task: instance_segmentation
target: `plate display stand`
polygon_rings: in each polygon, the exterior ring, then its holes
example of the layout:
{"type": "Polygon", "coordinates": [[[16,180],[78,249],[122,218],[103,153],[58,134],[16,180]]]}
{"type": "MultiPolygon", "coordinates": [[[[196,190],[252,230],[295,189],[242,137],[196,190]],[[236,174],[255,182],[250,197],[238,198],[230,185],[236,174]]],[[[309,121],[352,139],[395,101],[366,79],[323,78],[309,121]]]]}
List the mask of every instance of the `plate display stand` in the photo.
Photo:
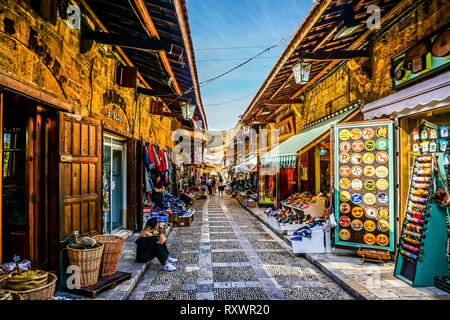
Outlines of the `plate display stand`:
{"type": "MultiPolygon", "coordinates": [[[[410,184],[409,197],[397,252],[394,275],[414,287],[429,286],[433,286],[435,276],[449,276],[447,249],[446,210],[438,204],[431,198],[436,192],[436,188],[445,188],[439,178],[434,179],[435,175],[435,170],[431,169],[428,192],[426,196],[427,201],[422,211],[411,199],[415,199],[416,195],[412,193],[417,189],[412,186],[418,186],[417,177],[426,177],[426,175],[417,174],[417,169],[424,164],[429,162],[424,159],[432,157],[432,154],[416,156],[414,160],[413,171],[411,175],[410,184]],[[433,181],[439,184],[435,187],[433,181]]],[[[443,161],[443,153],[436,153],[436,160],[440,172],[444,172],[443,161]]]]}

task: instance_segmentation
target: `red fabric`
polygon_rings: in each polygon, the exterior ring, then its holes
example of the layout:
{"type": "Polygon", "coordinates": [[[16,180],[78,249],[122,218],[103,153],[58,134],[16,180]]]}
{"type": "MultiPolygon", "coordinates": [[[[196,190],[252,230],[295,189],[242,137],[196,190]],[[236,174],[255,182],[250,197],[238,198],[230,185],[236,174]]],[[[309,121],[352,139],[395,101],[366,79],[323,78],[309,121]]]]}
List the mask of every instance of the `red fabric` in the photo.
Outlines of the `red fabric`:
{"type": "Polygon", "coordinates": [[[156,168],[156,163],[154,155],[152,148],[152,146],[150,143],[147,147],[147,149],[150,159],[155,166],[156,168]]]}
{"type": "Polygon", "coordinates": [[[158,171],[162,172],[166,170],[165,167],[166,169],[166,164],[165,157],[163,151],[160,150],[158,153],[158,157],[160,162],[160,166],[158,167],[158,171]]]}

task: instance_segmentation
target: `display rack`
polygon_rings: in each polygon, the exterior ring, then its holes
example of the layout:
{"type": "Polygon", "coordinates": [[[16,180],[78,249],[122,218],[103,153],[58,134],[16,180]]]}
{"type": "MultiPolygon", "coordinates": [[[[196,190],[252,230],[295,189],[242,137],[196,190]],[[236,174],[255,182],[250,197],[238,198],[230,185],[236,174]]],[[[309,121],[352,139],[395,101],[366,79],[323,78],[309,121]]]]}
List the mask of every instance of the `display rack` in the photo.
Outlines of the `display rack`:
{"type": "Polygon", "coordinates": [[[447,252],[446,209],[437,204],[434,200],[437,189],[447,188],[437,176],[437,170],[444,173],[443,158],[443,153],[430,154],[415,155],[411,176],[406,209],[399,242],[394,275],[400,279],[415,287],[424,286],[433,286],[435,276],[449,276],[447,252]]]}

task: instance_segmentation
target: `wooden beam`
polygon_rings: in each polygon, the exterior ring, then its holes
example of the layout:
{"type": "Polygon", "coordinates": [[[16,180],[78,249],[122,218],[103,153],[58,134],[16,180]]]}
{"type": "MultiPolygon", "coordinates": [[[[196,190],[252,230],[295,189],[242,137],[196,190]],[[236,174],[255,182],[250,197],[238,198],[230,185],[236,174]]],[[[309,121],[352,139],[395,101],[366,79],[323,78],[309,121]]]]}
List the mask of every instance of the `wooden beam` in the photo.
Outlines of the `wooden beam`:
{"type": "MultiPolygon", "coordinates": [[[[296,98],[315,83],[330,70],[336,66],[342,61],[340,60],[331,61],[330,64],[304,86],[294,94],[291,98],[296,98]]],[[[389,20],[394,18],[398,15],[401,15],[402,11],[406,9],[409,4],[407,1],[402,1],[386,14],[382,15],[380,23],[381,25],[385,25],[389,20]]],[[[362,46],[367,40],[370,35],[375,32],[378,32],[377,29],[369,29],[352,44],[349,46],[348,50],[356,50],[362,46]]]]}
{"type": "Polygon", "coordinates": [[[368,57],[369,55],[367,50],[333,50],[329,51],[324,51],[306,52],[302,52],[298,54],[298,59],[324,60],[340,60],[351,59],[359,57],[368,57]]]}
{"type": "MultiPolygon", "coordinates": [[[[135,5],[136,5],[140,15],[140,18],[142,18],[146,27],[147,27],[149,34],[152,38],[160,39],[157,31],[150,16],[146,6],[143,0],[135,0],[135,5]]],[[[159,51],[159,55],[163,63],[165,69],[173,80],[172,83],[174,89],[178,95],[182,95],[181,91],[179,87],[176,79],[173,73],[165,51],[159,51]]]]}
{"type": "Polygon", "coordinates": [[[291,99],[286,98],[282,99],[277,99],[265,100],[261,100],[261,104],[279,105],[286,104],[304,103],[303,99],[291,99]]]}
{"type": "MultiPolygon", "coordinates": [[[[86,11],[89,16],[100,29],[104,32],[108,32],[108,30],[107,29],[95,14],[88,4],[87,4],[86,0],[78,0],[86,11]]],[[[115,46],[115,47],[119,54],[125,61],[129,66],[134,66],[134,65],[119,46],[115,46]]],[[[139,79],[147,88],[151,89],[150,85],[148,84],[139,72],[138,73],[137,75],[139,79]]]]}
{"type": "Polygon", "coordinates": [[[171,46],[171,42],[167,40],[146,39],[129,35],[122,35],[102,32],[90,31],[82,31],[81,36],[83,40],[93,40],[99,43],[113,45],[117,45],[123,47],[127,47],[136,49],[151,50],[170,50],[171,46]]]}
{"type": "Polygon", "coordinates": [[[313,8],[308,14],[308,15],[302,23],[291,41],[286,48],[274,66],[265,80],[263,84],[245,112],[242,118],[244,119],[253,107],[269,85],[283,67],[300,44],[307,35],[309,31],[313,28],[315,24],[332,2],[332,0],[325,0],[321,1],[319,5],[313,7],[313,8]]]}

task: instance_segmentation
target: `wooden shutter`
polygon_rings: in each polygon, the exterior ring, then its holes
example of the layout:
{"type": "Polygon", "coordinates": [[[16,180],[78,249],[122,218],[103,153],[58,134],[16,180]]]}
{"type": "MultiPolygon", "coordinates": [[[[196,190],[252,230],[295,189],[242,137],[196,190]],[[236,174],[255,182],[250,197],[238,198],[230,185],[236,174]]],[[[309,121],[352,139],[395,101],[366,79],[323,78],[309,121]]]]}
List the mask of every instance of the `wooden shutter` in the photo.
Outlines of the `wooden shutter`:
{"type": "Polygon", "coordinates": [[[102,129],[100,120],[87,117],[60,112],[59,123],[59,175],[60,209],[60,236],[61,240],[75,231],[79,231],[83,235],[93,235],[102,233],[101,186],[102,158],[102,129]]]}

